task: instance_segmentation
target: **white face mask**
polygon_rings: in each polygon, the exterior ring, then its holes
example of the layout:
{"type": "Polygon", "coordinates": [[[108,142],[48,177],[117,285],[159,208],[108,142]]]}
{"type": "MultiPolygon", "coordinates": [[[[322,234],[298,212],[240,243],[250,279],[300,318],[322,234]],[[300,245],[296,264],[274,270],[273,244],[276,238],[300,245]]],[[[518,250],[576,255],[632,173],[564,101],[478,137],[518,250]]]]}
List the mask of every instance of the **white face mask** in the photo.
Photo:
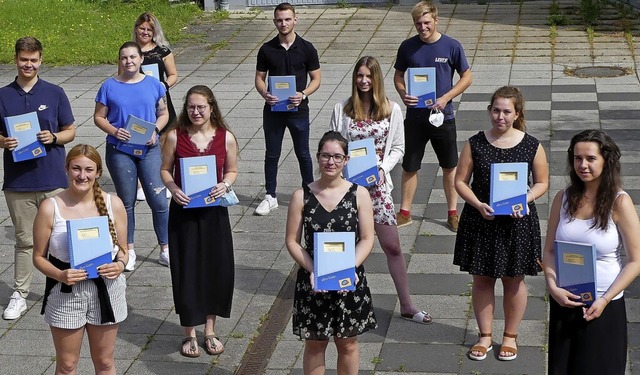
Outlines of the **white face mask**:
{"type": "Polygon", "coordinates": [[[433,126],[438,127],[442,125],[444,121],[444,114],[438,109],[432,109],[431,113],[429,117],[429,121],[433,126]]]}

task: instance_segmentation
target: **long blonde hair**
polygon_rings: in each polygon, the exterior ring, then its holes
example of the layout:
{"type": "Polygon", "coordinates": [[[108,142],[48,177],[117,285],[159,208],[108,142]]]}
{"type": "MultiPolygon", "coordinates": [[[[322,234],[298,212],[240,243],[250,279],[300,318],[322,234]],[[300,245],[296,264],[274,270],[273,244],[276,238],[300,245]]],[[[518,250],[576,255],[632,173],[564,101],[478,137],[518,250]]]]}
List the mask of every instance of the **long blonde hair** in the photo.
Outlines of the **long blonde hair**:
{"type": "Polygon", "coordinates": [[[161,47],[168,48],[170,47],[170,45],[164,34],[162,27],[159,20],[153,13],[149,12],[143,12],[137,19],[134,25],[132,32],[132,40],[137,42],[136,29],[142,24],[146,22],[150,24],[153,29],[154,35],[152,39],[155,43],[157,45],[161,47]]]}
{"type": "Polygon", "coordinates": [[[361,121],[370,118],[371,120],[378,121],[391,117],[391,107],[389,101],[386,96],[384,88],[384,80],[381,68],[377,60],[371,56],[364,56],[357,61],[354,68],[352,76],[352,91],[351,96],[347,101],[344,107],[345,114],[356,121],[361,121]],[[358,90],[357,83],[357,78],[358,70],[363,66],[367,67],[371,73],[371,81],[372,101],[369,113],[365,113],[364,103],[361,97],[362,93],[358,90]]]}
{"type": "Polygon", "coordinates": [[[103,170],[101,157],[97,150],[92,146],[84,144],[79,144],[70,149],[66,157],[66,161],[65,168],[68,169],[70,162],[74,159],[83,156],[88,158],[96,164],[96,179],[94,180],[93,191],[94,201],[100,215],[108,217],[109,228],[110,234],[114,245],[116,246],[126,254],[127,252],[125,248],[121,246],[118,240],[114,224],[109,215],[107,207],[97,178],[101,176],[103,170]]]}

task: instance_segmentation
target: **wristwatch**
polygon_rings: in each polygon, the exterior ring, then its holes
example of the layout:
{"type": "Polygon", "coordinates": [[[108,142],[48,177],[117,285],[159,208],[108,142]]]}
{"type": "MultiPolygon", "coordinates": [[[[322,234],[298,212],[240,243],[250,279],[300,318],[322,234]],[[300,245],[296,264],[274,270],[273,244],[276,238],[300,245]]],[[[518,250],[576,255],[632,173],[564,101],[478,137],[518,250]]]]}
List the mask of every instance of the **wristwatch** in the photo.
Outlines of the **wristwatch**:
{"type": "Polygon", "coordinates": [[[231,189],[231,184],[225,180],[222,180],[222,182],[225,186],[226,188],[226,190],[228,193],[231,189]]]}
{"type": "Polygon", "coordinates": [[[301,91],[302,95],[302,100],[305,100],[307,97],[304,91],[301,91]]]}
{"type": "Polygon", "coordinates": [[[52,140],[52,144],[56,144],[57,142],[57,135],[56,137],[55,133],[51,133],[53,139],[52,140]]]}

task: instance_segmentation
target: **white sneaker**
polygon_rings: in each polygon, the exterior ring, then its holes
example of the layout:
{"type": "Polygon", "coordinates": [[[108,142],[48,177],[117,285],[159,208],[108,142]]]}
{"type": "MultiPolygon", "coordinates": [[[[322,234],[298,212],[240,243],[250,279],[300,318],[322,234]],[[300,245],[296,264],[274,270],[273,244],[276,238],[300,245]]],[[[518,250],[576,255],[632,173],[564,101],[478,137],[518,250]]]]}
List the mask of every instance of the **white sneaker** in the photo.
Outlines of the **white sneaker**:
{"type": "Polygon", "coordinates": [[[3,314],[3,318],[7,320],[13,320],[18,318],[27,310],[26,301],[17,290],[11,295],[9,303],[3,314]]]}
{"type": "Polygon", "coordinates": [[[163,250],[161,248],[159,255],[158,263],[161,265],[169,267],[170,265],[169,253],[169,249],[168,248],[163,250]]]}
{"type": "Polygon", "coordinates": [[[125,268],[126,271],[134,271],[135,269],[136,258],[137,258],[136,254],[134,250],[135,249],[129,249],[128,252],[129,259],[125,268]]]}
{"type": "Polygon", "coordinates": [[[278,203],[277,198],[270,196],[272,195],[266,194],[265,197],[255,210],[254,213],[256,215],[263,216],[269,214],[271,210],[275,209],[278,207],[278,203]]]}
{"type": "Polygon", "coordinates": [[[137,190],[136,197],[137,201],[145,201],[146,199],[144,192],[142,188],[138,188],[137,190]]]}

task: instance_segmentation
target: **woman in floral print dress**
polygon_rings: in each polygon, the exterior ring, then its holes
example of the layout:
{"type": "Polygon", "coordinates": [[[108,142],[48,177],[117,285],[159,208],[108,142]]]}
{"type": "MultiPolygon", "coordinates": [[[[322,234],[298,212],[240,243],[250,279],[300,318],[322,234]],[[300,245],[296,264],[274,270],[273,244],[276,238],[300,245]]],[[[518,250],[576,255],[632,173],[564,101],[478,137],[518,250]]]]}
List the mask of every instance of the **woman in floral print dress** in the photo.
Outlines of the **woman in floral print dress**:
{"type": "Polygon", "coordinates": [[[394,206],[391,194],[393,187],[390,172],[403,156],[405,143],[402,112],[399,105],[387,99],[384,88],[384,78],[379,64],[374,57],[366,56],[359,59],[354,68],[352,78],[352,95],[346,100],[335,105],[330,124],[330,129],[340,132],[347,140],[358,140],[368,138],[373,138],[378,160],[379,182],[368,189],[374,210],[374,228],[381,246],[386,256],[389,272],[393,280],[399,299],[401,317],[421,324],[430,324],[432,320],[431,315],[415,306],[410,296],[406,264],[400,243],[394,206]]]}
{"type": "Polygon", "coordinates": [[[371,296],[362,264],[372,250],[374,237],[372,205],[367,190],[343,179],[340,174],[348,161],[346,140],[337,132],[330,131],[326,133],[320,141],[317,158],[321,175],[319,179],[293,193],[288,211],[286,233],[286,245],[290,254],[300,266],[297,276],[293,314],[293,332],[305,340],[303,366],[305,374],[323,374],[325,366],[325,352],[330,338],[334,337],[338,355],[337,366],[339,374],[357,374],[359,363],[358,335],[377,326],[372,304],[371,296]],[[314,264],[313,253],[315,232],[356,232],[355,262],[357,279],[355,291],[313,291],[314,264]]]}

